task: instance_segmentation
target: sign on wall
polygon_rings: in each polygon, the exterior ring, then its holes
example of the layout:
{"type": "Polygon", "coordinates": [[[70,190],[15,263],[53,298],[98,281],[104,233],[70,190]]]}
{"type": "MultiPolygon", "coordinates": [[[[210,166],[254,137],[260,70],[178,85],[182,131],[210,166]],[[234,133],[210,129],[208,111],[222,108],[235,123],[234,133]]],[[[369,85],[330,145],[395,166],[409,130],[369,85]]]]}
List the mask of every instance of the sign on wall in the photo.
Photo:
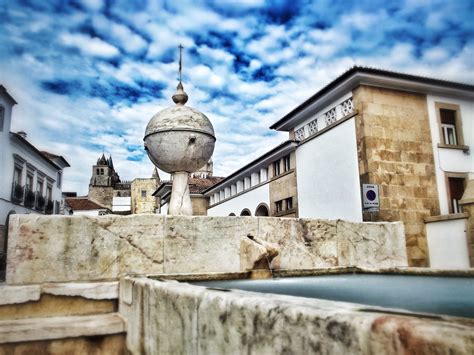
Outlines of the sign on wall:
{"type": "Polygon", "coordinates": [[[378,211],[380,207],[379,200],[379,190],[378,185],[372,184],[363,184],[362,186],[363,202],[363,206],[364,210],[373,211],[378,211]]]}

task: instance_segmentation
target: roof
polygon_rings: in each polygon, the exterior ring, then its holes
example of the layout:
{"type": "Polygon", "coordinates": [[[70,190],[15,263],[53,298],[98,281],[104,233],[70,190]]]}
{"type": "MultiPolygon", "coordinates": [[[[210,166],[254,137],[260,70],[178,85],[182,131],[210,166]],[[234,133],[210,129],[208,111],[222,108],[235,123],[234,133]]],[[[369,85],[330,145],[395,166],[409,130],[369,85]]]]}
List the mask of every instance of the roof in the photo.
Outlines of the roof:
{"type": "Polygon", "coordinates": [[[395,79],[416,83],[452,89],[474,92],[474,85],[443,80],[425,77],[402,73],[379,69],[366,67],[354,66],[331,82],[284,116],[272,125],[269,129],[278,129],[283,128],[284,124],[291,118],[339,86],[351,78],[359,74],[374,75],[380,77],[395,79]]]}
{"type": "Polygon", "coordinates": [[[223,180],[224,180],[224,177],[211,177],[203,178],[195,177],[189,179],[189,185],[190,193],[193,194],[201,193],[207,189],[208,188],[218,183],[223,180]]]}
{"type": "Polygon", "coordinates": [[[45,157],[54,162],[56,161],[54,160],[60,160],[63,164],[66,167],[70,167],[70,165],[65,159],[63,156],[61,156],[45,151],[41,151],[41,152],[45,157]]]}
{"type": "Polygon", "coordinates": [[[287,140],[270,150],[231,174],[218,182],[202,191],[202,193],[207,194],[215,188],[223,185],[231,180],[236,177],[243,172],[254,167],[259,164],[266,162],[267,159],[277,159],[278,155],[287,154],[288,150],[289,149],[297,146],[297,142],[293,140],[287,140]]]}
{"type": "MultiPolygon", "coordinates": [[[[221,181],[225,179],[224,177],[219,177],[211,176],[213,177],[201,178],[197,177],[189,178],[188,183],[190,194],[201,194],[207,189],[217,184],[221,181]]],[[[161,191],[162,192],[161,196],[163,197],[167,195],[171,191],[172,185],[172,181],[165,180],[167,181],[162,181],[157,189],[153,194],[153,196],[159,196],[161,191]]]]}
{"type": "Polygon", "coordinates": [[[107,208],[96,203],[86,198],[66,198],[65,201],[68,206],[73,210],[90,210],[107,209],[107,208]]]}
{"type": "MultiPolygon", "coordinates": [[[[55,168],[55,169],[62,170],[62,168],[49,158],[42,152],[39,150],[27,140],[19,134],[18,133],[10,132],[10,135],[15,138],[22,144],[23,144],[28,147],[36,153],[45,161],[55,168]]],[[[63,158],[61,157],[67,165],[68,166],[70,166],[67,161],[63,158]]],[[[52,153],[47,153],[50,154],[52,153]]]]}
{"type": "Polygon", "coordinates": [[[2,85],[0,85],[0,93],[2,93],[6,96],[11,100],[13,104],[17,104],[17,103],[13,97],[7,92],[6,88],[2,85]]]}

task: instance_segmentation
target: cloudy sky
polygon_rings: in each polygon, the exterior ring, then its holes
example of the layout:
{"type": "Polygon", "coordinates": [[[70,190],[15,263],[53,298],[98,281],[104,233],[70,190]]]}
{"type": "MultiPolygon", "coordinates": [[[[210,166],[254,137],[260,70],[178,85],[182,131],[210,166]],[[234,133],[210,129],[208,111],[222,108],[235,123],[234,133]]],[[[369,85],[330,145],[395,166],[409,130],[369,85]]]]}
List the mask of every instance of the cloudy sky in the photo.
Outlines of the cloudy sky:
{"type": "Polygon", "coordinates": [[[65,174],[64,190],[86,194],[92,165],[102,153],[111,154],[122,180],[151,176],[153,166],[144,152],[142,140],[146,124],[155,113],[172,104],[171,98],[177,83],[178,44],[184,45],[183,82],[190,99],[187,104],[205,113],[213,123],[217,137],[214,159],[215,175],[225,176],[287,138],[285,134],[268,130],[269,126],[309,96],[355,64],[474,84],[474,0],[396,0],[321,1],[197,0],[162,1],[156,0],[78,0],[74,1],[22,0],[0,0],[0,81],[18,102],[14,112],[13,131],[26,130],[29,140],[39,148],[63,155],[72,164],[65,174]]]}

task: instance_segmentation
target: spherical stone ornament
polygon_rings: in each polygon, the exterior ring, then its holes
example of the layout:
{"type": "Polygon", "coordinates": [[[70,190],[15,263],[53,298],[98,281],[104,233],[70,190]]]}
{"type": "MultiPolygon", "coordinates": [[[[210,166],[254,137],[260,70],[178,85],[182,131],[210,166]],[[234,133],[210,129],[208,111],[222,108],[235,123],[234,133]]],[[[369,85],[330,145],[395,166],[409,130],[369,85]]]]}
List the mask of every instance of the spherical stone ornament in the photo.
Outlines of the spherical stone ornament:
{"type": "Polygon", "coordinates": [[[188,173],[196,171],[205,165],[211,157],[213,153],[216,139],[213,127],[209,119],[202,113],[189,107],[184,106],[188,98],[180,81],[176,94],[172,97],[177,106],[165,109],[154,115],[148,124],[145,133],[145,148],[151,161],[160,169],[171,174],[173,182],[168,211],[169,215],[192,215],[192,206],[188,183],[188,173]]]}
{"type": "Polygon", "coordinates": [[[216,139],[213,127],[209,119],[202,113],[194,109],[178,103],[177,106],[168,108],[161,111],[152,117],[146,128],[144,140],[146,149],[150,159],[159,169],[169,173],[178,172],[193,172],[204,166],[211,157],[213,153],[216,139]]]}

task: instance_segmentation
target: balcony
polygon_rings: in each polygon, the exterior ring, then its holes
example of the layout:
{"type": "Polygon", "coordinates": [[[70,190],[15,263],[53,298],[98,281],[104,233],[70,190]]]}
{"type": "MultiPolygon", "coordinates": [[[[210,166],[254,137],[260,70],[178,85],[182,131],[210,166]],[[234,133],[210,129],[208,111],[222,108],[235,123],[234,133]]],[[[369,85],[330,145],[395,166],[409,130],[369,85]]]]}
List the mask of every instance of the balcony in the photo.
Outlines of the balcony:
{"type": "Polygon", "coordinates": [[[11,198],[12,202],[20,204],[23,202],[24,192],[25,188],[16,182],[15,181],[12,185],[12,191],[11,198]]]}
{"type": "Polygon", "coordinates": [[[54,209],[54,205],[53,201],[48,199],[46,203],[45,213],[48,214],[53,214],[54,209]]]}
{"type": "Polygon", "coordinates": [[[40,192],[36,192],[35,209],[42,212],[45,210],[46,204],[45,206],[46,201],[45,197],[42,196],[40,192]]]}
{"type": "Polygon", "coordinates": [[[30,189],[29,185],[26,185],[25,187],[24,202],[24,206],[28,208],[33,208],[35,204],[35,192],[30,189]]]}

